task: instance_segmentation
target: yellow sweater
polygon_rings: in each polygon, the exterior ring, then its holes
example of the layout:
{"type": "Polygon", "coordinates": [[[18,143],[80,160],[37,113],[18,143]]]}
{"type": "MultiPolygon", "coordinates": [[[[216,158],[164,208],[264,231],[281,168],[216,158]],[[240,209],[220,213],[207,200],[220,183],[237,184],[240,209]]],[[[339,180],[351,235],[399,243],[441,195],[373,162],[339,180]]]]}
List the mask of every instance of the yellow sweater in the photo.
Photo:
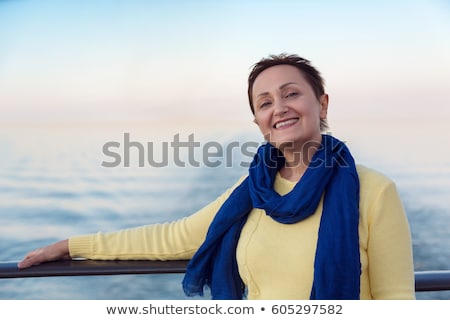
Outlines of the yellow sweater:
{"type": "MultiPolygon", "coordinates": [[[[360,181],[360,211],[359,236],[362,271],[361,276],[361,299],[415,299],[414,275],[411,240],[408,222],[394,183],[383,175],[371,169],[358,165],[357,169],[360,181]]],[[[248,288],[248,299],[309,299],[313,278],[313,267],[322,207],[321,201],[314,215],[299,223],[287,225],[275,222],[260,209],[253,209],[242,231],[236,252],[240,275],[248,288]]],[[[70,256],[104,260],[165,260],[190,259],[202,243],[205,238],[208,227],[215,214],[234,188],[240,183],[242,178],[236,185],[228,190],[214,201],[191,216],[169,223],[150,225],[108,233],[102,233],[73,237],[69,239],[70,256]]],[[[277,192],[283,195],[289,192],[296,184],[277,175],[274,187],[277,192]]]]}

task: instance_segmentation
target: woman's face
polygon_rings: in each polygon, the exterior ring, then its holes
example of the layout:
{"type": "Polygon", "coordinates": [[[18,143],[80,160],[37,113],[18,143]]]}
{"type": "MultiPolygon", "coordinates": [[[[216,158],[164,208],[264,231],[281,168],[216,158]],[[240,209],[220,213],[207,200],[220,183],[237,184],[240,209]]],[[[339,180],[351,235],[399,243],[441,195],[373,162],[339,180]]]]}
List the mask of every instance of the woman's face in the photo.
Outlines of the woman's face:
{"type": "Polygon", "coordinates": [[[296,67],[288,65],[278,65],[269,68],[260,73],[253,84],[253,98],[255,113],[255,122],[267,141],[279,148],[286,146],[302,146],[306,143],[311,142],[321,142],[320,119],[325,119],[327,114],[328,98],[326,94],[322,95],[318,101],[312,88],[301,73],[296,67]]]}

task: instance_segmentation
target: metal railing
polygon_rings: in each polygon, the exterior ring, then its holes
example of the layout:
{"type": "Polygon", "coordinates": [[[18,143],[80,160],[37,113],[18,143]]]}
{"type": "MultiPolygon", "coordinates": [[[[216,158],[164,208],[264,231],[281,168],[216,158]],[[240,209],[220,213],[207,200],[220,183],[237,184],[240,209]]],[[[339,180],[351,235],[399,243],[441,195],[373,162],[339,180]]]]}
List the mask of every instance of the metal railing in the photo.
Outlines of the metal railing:
{"type": "MultiPolygon", "coordinates": [[[[24,269],[17,269],[17,262],[0,262],[0,279],[13,278],[42,277],[69,276],[87,276],[110,275],[139,274],[159,274],[184,273],[188,262],[187,260],[164,261],[135,261],[131,260],[121,261],[116,260],[112,261],[84,260],[69,260],[63,261],[50,262],[24,269]]],[[[450,290],[450,270],[437,270],[433,271],[415,271],[415,288],[416,292],[432,291],[441,291],[450,290]]]]}

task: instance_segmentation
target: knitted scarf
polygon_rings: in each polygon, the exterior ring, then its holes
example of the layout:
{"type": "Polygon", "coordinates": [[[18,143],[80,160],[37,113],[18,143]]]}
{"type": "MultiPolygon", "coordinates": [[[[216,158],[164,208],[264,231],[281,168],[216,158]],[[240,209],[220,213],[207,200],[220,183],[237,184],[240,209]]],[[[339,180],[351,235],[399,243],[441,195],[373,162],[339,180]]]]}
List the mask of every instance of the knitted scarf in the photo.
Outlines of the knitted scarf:
{"type": "Polygon", "coordinates": [[[301,179],[288,194],[281,196],[273,188],[274,180],[278,171],[285,165],[285,159],[279,150],[268,143],[260,146],[251,164],[248,177],[234,190],[218,211],[209,228],[204,242],[189,263],[183,282],[183,288],[187,296],[202,295],[205,286],[210,287],[212,299],[244,299],[244,285],[239,275],[236,257],[236,250],[241,231],[249,213],[254,208],[262,209],[275,221],[285,224],[297,223],[311,216],[316,210],[322,196],[324,195],[322,216],[320,223],[314,265],[314,273],[310,299],[332,300],[339,299],[359,299],[360,291],[360,262],[358,229],[359,219],[359,181],[354,161],[348,149],[343,142],[329,135],[322,135],[322,141],[301,179]]]}

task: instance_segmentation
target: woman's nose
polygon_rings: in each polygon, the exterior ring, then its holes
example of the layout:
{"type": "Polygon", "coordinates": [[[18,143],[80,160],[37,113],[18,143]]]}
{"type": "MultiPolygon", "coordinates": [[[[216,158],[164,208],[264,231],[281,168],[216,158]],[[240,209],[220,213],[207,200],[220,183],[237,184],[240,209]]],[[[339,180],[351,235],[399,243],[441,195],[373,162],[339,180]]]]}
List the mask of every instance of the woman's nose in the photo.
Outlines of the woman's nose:
{"type": "Polygon", "coordinates": [[[283,115],[283,114],[287,113],[288,109],[286,105],[285,105],[283,101],[275,101],[274,104],[274,115],[279,116],[283,115]]]}

